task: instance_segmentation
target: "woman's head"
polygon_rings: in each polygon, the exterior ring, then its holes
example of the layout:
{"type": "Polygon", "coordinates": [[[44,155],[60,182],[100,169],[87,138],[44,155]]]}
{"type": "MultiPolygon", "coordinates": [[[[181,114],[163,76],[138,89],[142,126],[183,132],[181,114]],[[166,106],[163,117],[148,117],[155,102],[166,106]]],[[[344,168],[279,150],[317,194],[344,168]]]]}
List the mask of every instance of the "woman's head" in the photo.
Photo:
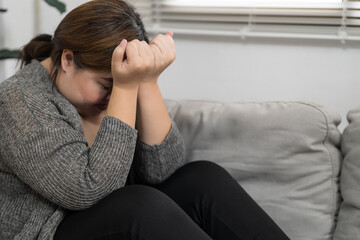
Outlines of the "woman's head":
{"type": "Polygon", "coordinates": [[[129,41],[136,39],[149,41],[143,24],[138,13],[135,12],[134,8],[123,0],[92,0],[76,8],[66,15],[57,28],[53,36],[41,35],[35,38],[22,49],[20,57],[23,65],[30,63],[32,59],[42,60],[50,56],[52,61],[51,76],[55,81],[61,67],[61,60],[64,49],[72,51],[73,55],[73,61],[77,68],[84,69],[88,69],[98,72],[111,72],[111,60],[113,51],[123,38],[129,41]]]}

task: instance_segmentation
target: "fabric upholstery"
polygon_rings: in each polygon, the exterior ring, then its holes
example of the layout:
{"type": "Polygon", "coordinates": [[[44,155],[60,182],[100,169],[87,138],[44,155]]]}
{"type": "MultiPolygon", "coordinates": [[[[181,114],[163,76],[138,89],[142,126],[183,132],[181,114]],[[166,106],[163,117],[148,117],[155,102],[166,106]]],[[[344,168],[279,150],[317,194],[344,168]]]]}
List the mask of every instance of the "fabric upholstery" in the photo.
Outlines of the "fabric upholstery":
{"type": "Polygon", "coordinates": [[[293,102],[228,103],[205,101],[184,101],[166,100],[167,106],[185,140],[187,161],[200,160],[211,160],[225,167],[233,176],[293,240],[304,240],[331,239],[334,230],[337,213],[339,206],[339,174],[342,157],[339,147],[341,142],[341,135],[337,128],[341,119],[339,115],[333,111],[322,106],[313,103],[293,102]]]}
{"type": "Polygon", "coordinates": [[[338,221],[334,237],[334,240],[339,240],[360,239],[360,107],[357,108],[352,110],[348,114],[349,125],[345,129],[343,133],[342,150],[344,157],[341,173],[340,184],[343,201],[340,209],[338,221]]]}

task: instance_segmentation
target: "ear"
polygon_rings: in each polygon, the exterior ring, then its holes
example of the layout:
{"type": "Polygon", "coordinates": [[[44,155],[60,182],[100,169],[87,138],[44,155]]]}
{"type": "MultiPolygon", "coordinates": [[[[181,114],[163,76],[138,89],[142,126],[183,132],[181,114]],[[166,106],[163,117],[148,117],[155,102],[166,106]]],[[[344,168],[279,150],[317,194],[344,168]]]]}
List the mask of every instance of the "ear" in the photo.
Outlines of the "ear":
{"type": "Polygon", "coordinates": [[[68,72],[73,70],[75,66],[74,63],[74,58],[73,51],[66,49],[64,49],[62,53],[61,60],[61,66],[64,72],[68,72]]]}

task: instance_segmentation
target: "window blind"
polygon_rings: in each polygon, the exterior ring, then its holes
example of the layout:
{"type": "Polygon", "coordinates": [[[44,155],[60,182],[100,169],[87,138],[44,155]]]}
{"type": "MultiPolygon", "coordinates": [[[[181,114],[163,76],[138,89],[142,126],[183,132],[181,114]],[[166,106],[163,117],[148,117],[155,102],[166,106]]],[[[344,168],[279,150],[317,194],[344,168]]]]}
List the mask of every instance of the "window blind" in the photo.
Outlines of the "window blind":
{"type": "Polygon", "coordinates": [[[198,35],[211,35],[238,36],[242,38],[253,37],[272,37],[287,38],[310,39],[325,39],[345,41],[360,41],[360,0],[344,0],[341,2],[312,2],[278,1],[257,2],[231,1],[229,4],[224,1],[210,1],[202,3],[197,3],[193,1],[157,0],[131,0],[130,2],[136,7],[141,14],[149,32],[154,34],[171,30],[175,33],[198,35]]]}

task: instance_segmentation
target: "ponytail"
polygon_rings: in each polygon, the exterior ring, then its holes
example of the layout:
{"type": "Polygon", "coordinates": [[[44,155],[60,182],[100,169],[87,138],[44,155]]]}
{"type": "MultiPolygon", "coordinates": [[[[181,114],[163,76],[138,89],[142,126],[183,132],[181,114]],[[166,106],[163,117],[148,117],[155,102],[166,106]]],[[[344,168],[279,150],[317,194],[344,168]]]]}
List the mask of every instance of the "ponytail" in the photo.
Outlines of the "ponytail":
{"type": "Polygon", "coordinates": [[[47,34],[41,34],[32,39],[32,40],[21,49],[19,56],[19,61],[21,61],[21,67],[22,67],[30,63],[34,59],[41,61],[49,57],[50,57],[51,53],[53,49],[52,38],[52,36],[47,34]]]}

